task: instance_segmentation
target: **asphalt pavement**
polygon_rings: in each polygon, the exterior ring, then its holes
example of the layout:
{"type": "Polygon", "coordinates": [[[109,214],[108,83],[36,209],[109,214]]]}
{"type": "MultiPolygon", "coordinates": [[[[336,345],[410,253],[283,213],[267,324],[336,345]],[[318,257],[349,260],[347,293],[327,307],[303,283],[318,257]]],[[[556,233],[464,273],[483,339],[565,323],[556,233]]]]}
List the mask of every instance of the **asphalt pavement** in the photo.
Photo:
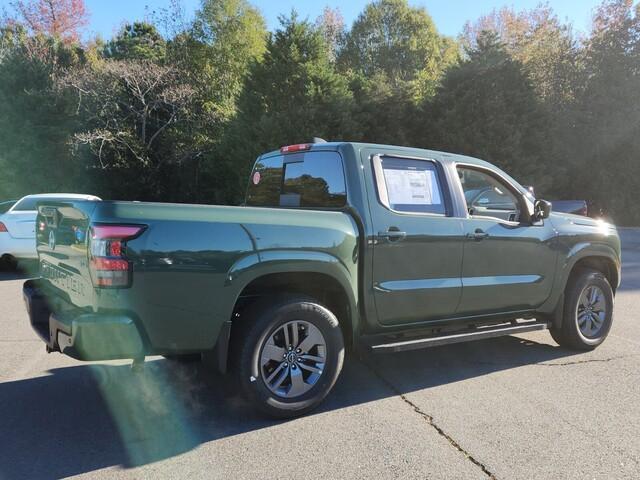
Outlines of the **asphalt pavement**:
{"type": "Polygon", "coordinates": [[[623,241],[623,283],[617,295],[613,330],[605,343],[593,352],[577,353],[558,347],[546,331],[405,353],[348,360],[335,390],[319,409],[306,417],[289,421],[273,421],[256,414],[220,377],[195,364],[182,365],[160,358],[150,358],[141,372],[132,371],[128,361],[83,363],[58,354],[49,354],[30,328],[20,292],[24,276],[0,272],[0,479],[59,478],[73,476],[92,478],[332,479],[336,478],[567,479],[640,479],[640,266],[640,230],[626,229],[621,230],[623,241]]]}

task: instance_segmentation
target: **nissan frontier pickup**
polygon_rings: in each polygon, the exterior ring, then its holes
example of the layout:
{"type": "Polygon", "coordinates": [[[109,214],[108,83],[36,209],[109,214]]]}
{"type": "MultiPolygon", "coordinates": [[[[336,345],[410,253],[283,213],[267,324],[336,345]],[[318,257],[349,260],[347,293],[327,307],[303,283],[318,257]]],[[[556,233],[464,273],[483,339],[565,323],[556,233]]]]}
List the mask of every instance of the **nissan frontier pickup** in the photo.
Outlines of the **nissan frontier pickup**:
{"type": "Polygon", "coordinates": [[[560,346],[581,350],[593,349],[604,341],[611,327],[615,293],[620,281],[621,251],[616,227],[596,219],[552,212],[549,202],[536,198],[508,174],[484,161],[460,155],[413,148],[344,142],[290,145],[260,156],[251,171],[243,207],[83,200],[45,201],[38,205],[36,237],[41,277],[26,282],[23,291],[31,323],[50,351],[60,352],[80,360],[132,359],[137,363],[154,354],[176,359],[196,355],[234,378],[256,407],[279,418],[301,415],[317,406],[330,392],[340,373],[346,348],[363,349],[376,355],[547,329],[560,346]]]}

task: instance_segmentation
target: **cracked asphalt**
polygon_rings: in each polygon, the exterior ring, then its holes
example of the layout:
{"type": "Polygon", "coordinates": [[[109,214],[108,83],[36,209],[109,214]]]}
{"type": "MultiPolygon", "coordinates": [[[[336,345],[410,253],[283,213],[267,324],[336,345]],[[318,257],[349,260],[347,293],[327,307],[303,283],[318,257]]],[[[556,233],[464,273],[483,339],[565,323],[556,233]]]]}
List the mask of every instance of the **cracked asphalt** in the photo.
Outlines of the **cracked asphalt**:
{"type": "Polygon", "coordinates": [[[218,478],[223,479],[314,478],[595,479],[640,479],[640,295],[640,230],[623,229],[623,284],[617,295],[614,325],[608,340],[594,352],[578,353],[559,348],[546,331],[392,355],[348,359],[336,389],[319,410],[306,417],[290,421],[272,421],[256,415],[221,378],[195,364],[179,365],[154,356],[141,373],[132,372],[127,362],[82,363],[57,354],[48,355],[28,325],[21,297],[22,277],[0,272],[0,479],[81,477],[92,478],[218,478]]]}

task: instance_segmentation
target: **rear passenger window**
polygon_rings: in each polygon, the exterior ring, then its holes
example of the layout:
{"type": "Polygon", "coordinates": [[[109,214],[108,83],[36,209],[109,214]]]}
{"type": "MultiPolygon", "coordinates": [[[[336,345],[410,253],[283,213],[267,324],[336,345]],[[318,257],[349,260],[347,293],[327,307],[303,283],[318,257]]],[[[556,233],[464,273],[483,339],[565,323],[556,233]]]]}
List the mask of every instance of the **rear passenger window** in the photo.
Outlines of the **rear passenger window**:
{"type": "Polygon", "coordinates": [[[344,171],[341,156],[336,152],[324,152],[320,151],[290,154],[259,160],[253,170],[249,185],[246,204],[252,206],[319,208],[336,208],[344,206],[347,198],[344,171]]]}
{"type": "Polygon", "coordinates": [[[377,157],[375,166],[378,188],[381,202],[394,211],[418,213],[446,214],[446,208],[436,166],[432,161],[389,157],[377,157]]]}

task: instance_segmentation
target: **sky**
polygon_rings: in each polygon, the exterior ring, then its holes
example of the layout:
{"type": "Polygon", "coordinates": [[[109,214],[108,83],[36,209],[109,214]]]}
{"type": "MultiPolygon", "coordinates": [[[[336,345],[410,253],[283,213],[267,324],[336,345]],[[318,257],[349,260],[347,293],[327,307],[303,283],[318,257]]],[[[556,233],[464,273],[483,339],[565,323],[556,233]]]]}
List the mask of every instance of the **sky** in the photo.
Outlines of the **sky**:
{"type": "MultiPolygon", "coordinates": [[[[466,20],[473,20],[495,8],[506,6],[512,6],[517,10],[534,8],[542,0],[408,0],[413,6],[424,6],[433,18],[440,32],[447,35],[456,36],[460,33],[466,20]]],[[[169,0],[85,0],[87,7],[91,14],[90,24],[85,35],[89,38],[98,33],[104,40],[110,38],[124,22],[145,19],[145,12],[163,8],[168,5],[169,0]]],[[[263,14],[271,31],[278,26],[278,16],[283,13],[288,14],[294,7],[301,16],[314,20],[319,16],[326,5],[338,8],[349,26],[369,1],[364,0],[250,0],[263,14]]],[[[549,3],[561,20],[569,20],[577,31],[589,31],[591,12],[602,0],[550,0],[549,3]]],[[[200,0],[182,0],[188,12],[193,13],[199,4],[200,0]]],[[[10,0],[0,0],[0,4],[7,3],[10,0]]]]}

